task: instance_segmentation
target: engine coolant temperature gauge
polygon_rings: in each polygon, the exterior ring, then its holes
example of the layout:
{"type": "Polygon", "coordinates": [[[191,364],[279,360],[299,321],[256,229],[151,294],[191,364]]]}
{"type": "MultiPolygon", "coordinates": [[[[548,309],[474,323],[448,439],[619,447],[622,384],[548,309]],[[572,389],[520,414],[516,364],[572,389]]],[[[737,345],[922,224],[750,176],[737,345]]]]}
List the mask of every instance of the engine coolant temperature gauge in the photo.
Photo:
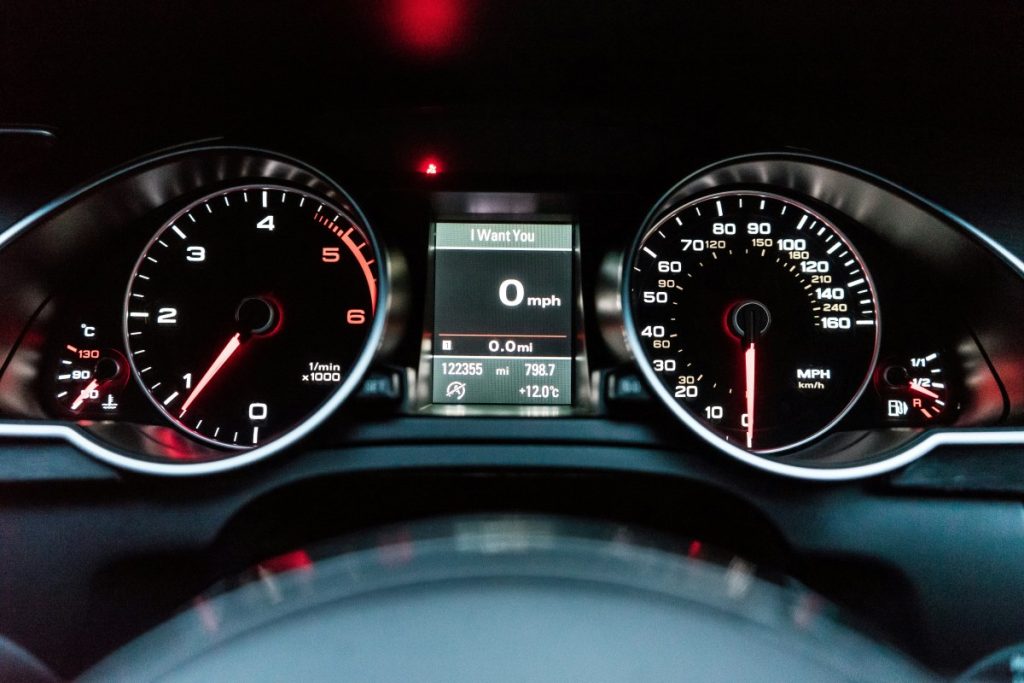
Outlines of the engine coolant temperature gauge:
{"type": "Polygon", "coordinates": [[[941,355],[935,352],[926,355],[895,359],[889,362],[880,364],[876,380],[877,387],[882,397],[886,420],[917,427],[947,418],[953,413],[953,406],[949,402],[949,393],[941,355]]]}
{"type": "Polygon", "coordinates": [[[119,406],[119,396],[128,378],[128,362],[121,353],[113,349],[67,343],[60,353],[55,377],[57,390],[55,394],[56,400],[65,411],[76,417],[101,417],[116,414],[119,406]]]}

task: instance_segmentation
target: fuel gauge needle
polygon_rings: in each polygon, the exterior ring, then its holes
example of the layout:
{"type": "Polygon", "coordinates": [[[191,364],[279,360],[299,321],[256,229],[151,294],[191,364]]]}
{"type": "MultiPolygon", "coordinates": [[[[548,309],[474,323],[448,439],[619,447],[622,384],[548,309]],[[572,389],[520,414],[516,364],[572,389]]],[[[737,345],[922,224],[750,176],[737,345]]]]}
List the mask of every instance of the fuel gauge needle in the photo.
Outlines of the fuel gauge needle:
{"type": "Polygon", "coordinates": [[[190,406],[223,366],[225,365],[241,344],[240,337],[240,333],[235,333],[222,350],[188,396],[182,406],[179,417],[184,415],[190,406]]]}
{"type": "Polygon", "coordinates": [[[747,435],[747,448],[753,448],[754,417],[755,413],[756,365],[756,358],[755,343],[751,342],[745,353],[745,372],[747,424],[746,437],[747,435]]]}
{"type": "Polygon", "coordinates": [[[922,386],[915,381],[911,381],[909,387],[911,391],[917,392],[930,398],[937,399],[940,397],[938,393],[932,391],[922,386]]]}

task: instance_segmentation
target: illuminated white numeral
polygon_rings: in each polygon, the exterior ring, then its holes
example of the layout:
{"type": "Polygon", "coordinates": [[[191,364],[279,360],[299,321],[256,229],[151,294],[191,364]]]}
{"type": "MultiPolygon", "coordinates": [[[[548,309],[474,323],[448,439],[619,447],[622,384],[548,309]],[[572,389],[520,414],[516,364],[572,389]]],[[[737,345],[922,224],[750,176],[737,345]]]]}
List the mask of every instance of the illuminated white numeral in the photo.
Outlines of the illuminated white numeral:
{"type": "Polygon", "coordinates": [[[668,302],[668,293],[663,291],[644,291],[642,294],[642,299],[643,303],[657,303],[659,304],[668,302]]]}
{"type": "Polygon", "coordinates": [[[712,235],[736,235],[737,228],[735,223],[713,223],[712,228],[712,235]]]}
{"type": "Polygon", "coordinates": [[[677,398],[696,398],[699,394],[699,388],[695,385],[688,385],[684,386],[675,386],[674,396],[677,398]]]}
{"type": "Polygon", "coordinates": [[[847,329],[851,329],[851,320],[847,317],[830,317],[822,317],[822,327],[825,329],[842,330],[847,329]]]}
{"type": "Polygon", "coordinates": [[[779,239],[777,244],[780,251],[802,251],[807,249],[806,243],[806,239],[779,239]]]}
{"type": "Polygon", "coordinates": [[[680,261],[659,261],[657,265],[658,271],[664,273],[680,273],[682,270],[682,265],[680,261]]]}
{"type": "Polygon", "coordinates": [[[646,326],[641,331],[641,336],[648,337],[661,338],[665,336],[666,330],[664,326],[656,325],[654,326],[646,326]]]}
{"type": "Polygon", "coordinates": [[[203,262],[206,258],[206,251],[204,247],[200,246],[189,246],[186,251],[187,251],[186,260],[190,262],[203,262]]]}
{"type": "Polygon", "coordinates": [[[268,406],[264,403],[250,403],[248,410],[248,415],[250,420],[254,421],[265,420],[268,414],[268,406]]]}
{"type": "Polygon", "coordinates": [[[699,240],[681,239],[681,250],[685,252],[690,250],[695,251],[703,251],[706,246],[705,240],[699,240]]]}
{"type": "Polygon", "coordinates": [[[820,287],[815,290],[817,300],[841,300],[845,298],[845,289],[841,288],[822,288],[820,287]]]}
{"type": "Polygon", "coordinates": [[[499,298],[501,303],[509,307],[515,307],[522,303],[525,295],[524,287],[522,283],[515,279],[507,279],[500,284],[499,289],[499,298]]]}
{"type": "Polygon", "coordinates": [[[704,410],[706,418],[710,420],[721,420],[724,416],[724,408],[721,406],[707,406],[704,410]]]}
{"type": "Polygon", "coordinates": [[[656,359],[652,361],[654,369],[658,372],[672,372],[676,370],[677,364],[676,359],[656,359]]]}
{"type": "Polygon", "coordinates": [[[801,261],[801,271],[805,273],[825,273],[829,272],[829,261],[801,261]]]}
{"type": "Polygon", "coordinates": [[[177,324],[177,309],[168,307],[169,308],[160,308],[158,311],[157,320],[158,324],[177,324]]]}
{"type": "Polygon", "coordinates": [[[771,223],[765,222],[760,223],[756,222],[750,222],[747,226],[747,235],[770,235],[772,232],[772,227],[771,223]]]}
{"type": "Polygon", "coordinates": [[[183,377],[184,384],[186,389],[191,389],[192,385],[192,373],[186,373],[183,377]]]}
{"type": "Polygon", "coordinates": [[[272,231],[275,229],[274,219],[273,215],[269,215],[257,223],[257,228],[272,231]]]}

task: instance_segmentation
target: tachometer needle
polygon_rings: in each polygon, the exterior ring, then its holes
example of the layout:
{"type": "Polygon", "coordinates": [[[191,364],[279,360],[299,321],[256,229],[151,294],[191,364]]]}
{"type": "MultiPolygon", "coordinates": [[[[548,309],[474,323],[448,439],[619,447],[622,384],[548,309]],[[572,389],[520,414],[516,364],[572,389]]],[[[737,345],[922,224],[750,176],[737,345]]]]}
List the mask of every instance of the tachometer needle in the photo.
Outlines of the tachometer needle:
{"type": "Polygon", "coordinates": [[[207,385],[241,345],[240,337],[240,333],[235,333],[193,389],[183,404],[180,412],[180,416],[184,415],[190,406],[207,385]]]}
{"type": "Polygon", "coordinates": [[[753,448],[753,441],[755,405],[755,392],[756,382],[755,378],[756,364],[756,360],[755,343],[751,342],[745,353],[745,370],[747,425],[746,435],[748,448],[753,448]]]}
{"type": "Polygon", "coordinates": [[[71,405],[71,411],[77,411],[84,402],[88,399],[91,392],[98,388],[99,382],[94,378],[80,393],[79,395],[71,405]]]}

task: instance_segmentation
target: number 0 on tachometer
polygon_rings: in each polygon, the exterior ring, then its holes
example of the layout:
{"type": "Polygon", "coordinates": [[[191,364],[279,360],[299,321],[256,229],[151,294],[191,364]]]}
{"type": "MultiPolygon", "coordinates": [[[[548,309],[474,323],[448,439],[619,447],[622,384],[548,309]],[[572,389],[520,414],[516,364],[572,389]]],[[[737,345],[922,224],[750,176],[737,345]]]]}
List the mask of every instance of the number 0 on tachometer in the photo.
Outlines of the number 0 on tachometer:
{"type": "Polygon", "coordinates": [[[372,237],[353,210],[346,210],[299,190],[277,186],[243,186],[203,197],[172,217],[151,240],[137,262],[126,293],[124,321],[126,342],[134,374],[151,401],[173,424],[197,439],[228,448],[256,448],[295,428],[340,390],[355,365],[367,352],[367,343],[378,306],[379,253],[372,237]]]}

